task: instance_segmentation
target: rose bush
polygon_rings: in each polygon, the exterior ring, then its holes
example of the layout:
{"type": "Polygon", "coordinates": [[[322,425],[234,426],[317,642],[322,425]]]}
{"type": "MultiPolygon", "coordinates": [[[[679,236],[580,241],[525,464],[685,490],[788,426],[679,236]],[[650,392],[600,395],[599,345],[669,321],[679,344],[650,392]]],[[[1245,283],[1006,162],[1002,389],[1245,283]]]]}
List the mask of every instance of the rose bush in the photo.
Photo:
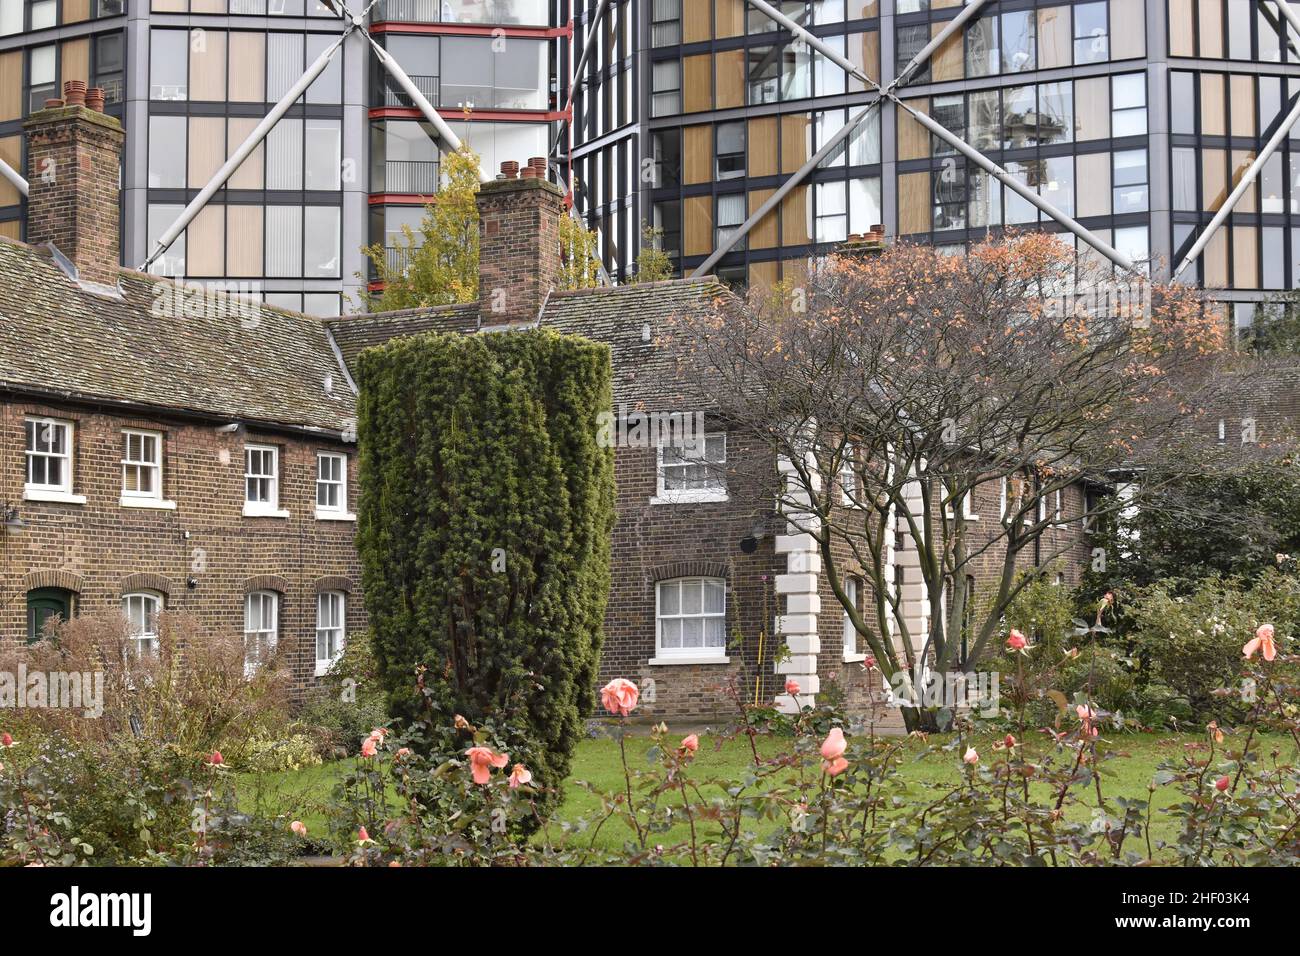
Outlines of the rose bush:
{"type": "Polygon", "coordinates": [[[780,734],[788,745],[769,758],[752,745],[753,765],[740,779],[706,779],[694,773],[699,736],[675,737],[663,723],[651,728],[644,763],[628,758],[629,748],[646,740],[628,734],[637,703],[635,684],[619,679],[601,691],[622,761],[622,786],[604,792],[579,782],[598,799],[598,809],[571,823],[541,817],[535,788],[513,785],[516,776],[491,727],[453,726],[440,755],[428,761],[384,737],[371,763],[349,785],[340,832],[350,863],[369,865],[931,865],[1138,865],[1170,862],[1236,864],[1300,862],[1300,775],[1294,759],[1262,758],[1259,732],[1300,734],[1296,683],[1284,679],[1285,641],[1265,626],[1252,637],[1237,634],[1237,654],[1247,661],[1259,690],[1240,728],[1206,727],[1207,743],[1160,767],[1143,799],[1109,794],[1105,781],[1124,754],[1107,740],[1123,721],[1085,691],[1067,703],[1059,692],[1042,695],[1056,706],[1048,725],[1038,725],[1025,705],[998,719],[1012,729],[982,754],[973,741],[989,724],[962,714],[952,738],[930,742],[922,734],[919,754],[907,738],[879,736],[828,708],[806,706],[795,716],[745,704],[733,733],[750,738],[780,734]],[[897,768],[906,759],[942,762],[952,769],[945,782],[903,779],[897,768]],[[1153,839],[1150,823],[1155,812],[1169,815],[1177,825],[1174,841],[1153,839]],[[628,835],[619,848],[598,847],[597,837],[613,825],[628,835]],[[1157,810],[1154,795],[1164,786],[1179,792],[1173,805],[1157,810]],[[1041,734],[1048,746],[1028,748],[1021,741],[1041,734]]]}

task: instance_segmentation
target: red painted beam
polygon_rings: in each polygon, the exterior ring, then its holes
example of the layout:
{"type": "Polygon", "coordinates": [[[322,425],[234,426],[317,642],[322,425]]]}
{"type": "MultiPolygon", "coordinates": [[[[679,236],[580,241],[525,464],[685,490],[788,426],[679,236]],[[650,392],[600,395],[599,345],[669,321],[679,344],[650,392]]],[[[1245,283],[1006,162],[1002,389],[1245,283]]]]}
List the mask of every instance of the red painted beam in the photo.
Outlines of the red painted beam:
{"type": "Polygon", "coordinates": [[[426,205],[435,198],[435,194],[426,195],[420,194],[392,193],[374,193],[369,195],[368,201],[370,205],[383,205],[387,204],[400,205],[426,205]]]}
{"type": "Polygon", "coordinates": [[[489,37],[498,36],[541,39],[572,36],[572,24],[561,27],[543,27],[442,23],[434,24],[387,21],[374,24],[370,29],[372,33],[389,33],[439,35],[481,36],[489,37]]]}
{"type": "MultiPolygon", "coordinates": [[[[547,110],[510,110],[475,108],[470,115],[469,121],[552,122],[567,116],[563,111],[547,110]]],[[[374,119],[388,118],[401,119],[424,119],[423,115],[417,108],[387,107],[374,107],[369,109],[369,118],[374,119]]],[[[465,112],[454,108],[439,108],[438,113],[447,120],[466,120],[465,112]]]]}

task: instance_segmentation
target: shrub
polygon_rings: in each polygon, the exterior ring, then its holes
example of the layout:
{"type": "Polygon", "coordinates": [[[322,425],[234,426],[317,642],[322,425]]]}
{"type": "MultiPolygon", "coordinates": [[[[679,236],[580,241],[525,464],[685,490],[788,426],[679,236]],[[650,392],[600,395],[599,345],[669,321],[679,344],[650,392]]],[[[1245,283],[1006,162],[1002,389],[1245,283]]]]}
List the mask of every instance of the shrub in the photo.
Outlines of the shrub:
{"type": "Polygon", "coordinates": [[[357,540],[379,674],[395,716],[449,723],[454,713],[496,724],[512,749],[536,746],[535,774],[551,788],[562,782],[592,700],[609,580],[609,542],[613,519],[612,449],[598,442],[597,415],[611,407],[609,348],[544,330],[479,335],[427,334],[393,341],[362,353],[359,372],[358,428],[361,495],[357,540]]]}
{"type": "Polygon", "coordinates": [[[329,759],[356,754],[361,742],[373,727],[384,724],[387,720],[386,694],[379,681],[369,631],[349,636],[343,653],[309,695],[298,714],[298,722],[305,726],[316,741],[316,748],[321,757],[329,759]]]}
{"type": "Polygon", "coordinates": [[[710,779],[695,771],[698,738],[673,736],[663,724],[652,728],[649,740],[627,737],[626,716],[608,727],[619,744],[623,774],[609,790],[588,786],[598,807],[580,820],[531,833],[526,821],[537,814],[538,787],[511,785],[513,754],[473,775],[470,745],[496,755],[501,740],[491,727],[444,728],[427,756],[404,749],[406,741],[375,731],[375,748],[340,787],[333,810],[340,842],[353,865],[616,865],[639,866],[958,865],[1069,866],[1149,865],[1154,863],[1272,865],[1300,862],[1300,821],[1292,798],[1300,779],[1295,763],[1265,759],[1257,730],[1296,734],[1297,687],[1259,664],[1253,675],[1262,688],[1258,703],[1235,734],[1241,744],[1220,750],[1233,730],[1210,725],[1205,744],[1192,744],[1160,769],[1145,796],[1114,795],[1109,766],[1129,756],[1103,742],[1112,721],[1092,708],[1064,708],[1046,745],[1025,746],[1039,729],[1023,723],[990,744],[979,721],[961,716],[953,739],[916,746],[904,738],[852,733],[843,716],[821,705],[788,717],[766,707],[747,709],[737,733],[781,733],[789,745],[769,758],[753,747],[753,765],[738,777],[710,779]],[[1173,841],[1154,839],[1149,829],[1156,802],[1178,825],[1173,841]],[[628,838],[617,848],[597,849],[596,838],[606,826],[620,828],[628,838]],[[902,779],[898,769],[904,761],[938,764],[941,772],[902,779]],[[1179,791],[1173,802],[1154,797],[1163,786],[1179,791]],[[644,747],[644,760],[628,753],[644,747]]]}
{"type": "Polygon", "coordinates": [[[272,659],[254,674],[246,675],[242,635],[206,633],[189,614],[165,611],[157,616],[158,653],[138,655],[127,622],[122,614],[83,615],[59,623],[37,644],[7,648],[0,653],[0,669],[13,672],[21,662],[31,670],[102,674],[102,716],[87,718],[85,709],[55,708],[27,711],[32,725],[74,741],[106,743],[126,735],[195,756],[221,749],[237,759],[245,741],[257,736],[281,736],[288,726],[287,677],[272,659]]]}
{"type": "Polygon", "coordinates": [[[1074,605],[1073,592],[1064,586],[1052,584],[1055,568],[1047,568],[1024,573],[1032,575],[1032,579],[1016,596],[1006,610],[1006,627],[1018,629],[1036,643],[1045,644],[1055,649],[1061,647],[1073,631],[1074,605]]]}
{"type": "Polygon", "coordinates": [[[1140,660],[1143,682],[1158,697],[1166,697],[1172,689],[1198,720],[1238,720],[1246,709],[1237,690],[1245,668],[1241,647],[1259,625],[1269,620],[1283,633],[1294,633],[1300,622],[1300,580],[1271,568],[1250,580],[1216,575],[1193,581],[1167,580],[1140,591],[1126,611],[1130,625],[1125,636],[1132,643],[1134,656],[1140,660]]]}
{"type": "Polygon", "coordinates": [[[283,738],[252,737],[243,745],[239,762],[232,761],[232,766],[243,771],[255,773],[270,773],[300,769],[309,766],[318,766],[323,762],[316,741],[311,735],[295,733],[283,738]]]}
{"type": "Polygon", "coordinates": [[[231,777],[222,767],[213,766],[172,746],[149,743],[127,735],[107,741],[71,741],[53,734],[46,737],[16,738],[13,746],[4,749],[0,781],[0,866],[34,862],[50,865],[154,865],[204,863],[230,865],[281,863],[297,854],[301,848],[290,836],[286,821],[240,813],[231,777]]]}
{"type": "Polygon", "coordinates": [[[1082,626],[1075,616],[1076,596],[1070,589],[1051,583],[1052,569],[1039,572],[1026,572],[1035,576],[1016,596],[1006,614],[1007,631],[1015,629],[1026,635],[1031,642],[1024,654],[1004,652],[981,663],[981,668],[1000,671],[1000,691],[1011,712],[1026,708],[1028,719],[1034,723],[1049,723],[1054,720],[1060,705],[1048,692],[1053,690],[1070,700],[1085,696],[1108,712],[1131,714],[1140,709],[1138,683],[1131,660],[1123,651],[1108,645],[1106,627],[1082,626]]]}

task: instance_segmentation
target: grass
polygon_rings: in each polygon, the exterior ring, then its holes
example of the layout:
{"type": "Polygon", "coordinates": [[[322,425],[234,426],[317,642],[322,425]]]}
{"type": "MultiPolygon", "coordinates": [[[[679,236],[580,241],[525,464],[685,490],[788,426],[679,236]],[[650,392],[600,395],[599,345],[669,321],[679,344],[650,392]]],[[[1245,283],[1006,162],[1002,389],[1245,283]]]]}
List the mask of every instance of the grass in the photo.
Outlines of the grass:
{"type": "MultiPolygon", "coordinates": [[[[353,764],[347,760],[285,773],[241,776],[238,790],[243,809],[288,814],[305,822],[315,836],[328,832],[323,810],[337,778],[353,764]]],[[[1195,748],[1204,748],[1204,735],[1154,734],[1123,734],[1103,739],[1098,749],[1117,753],[1116,758],[1102,762],[1101,788],[1108,803],[1120,796],[1145,799],[1158,764],[1195,748]]],[[[571,823],[601,810],[600,796],[577,784],[583,780],[598,792],[613,793],[625,789],[617,741],[602,738],[581,740],[575,754],[565,798],[557,819],[571,823]]],[[[908,799],[930,802],[961,779],[960,755],[952,751],[917,758],[924,747],[919,741],[908,740],[898,770],[899,778],[909,784],[908,799]]],[[[727,740],[703,735],[691,768],[691,780],[740,781],[753,764],[747,740],[727,740]]],[[[1182,798],[1173,786],[1162,786],[1153,793],[1151,845],[1174,840],[1175,824],[1162,810],[1182,798]]],[[[600,830],[595,846],[615,849],[635,836],[624,820],[612,821],[600,830]]],[[[1289,737],[1257,736],[1253,750],[1266,755],[1273,746],[1282,751],[1282,760],[1297,759],[1296,747],[1289,737]]],[[[1071,808],[1070,817],[1086,821],[1096,807],[1096,791],[1090,786],[1074,788],[1073,796],[1082,804],[1071,808]]],[[[628,762],[633,770],[647,768],[648,738],[627,739],[628,762]]],[[[768,758],[789,748],[789,739],[759,738],[759,754],[768,758]]],[[[689,837],[685,823],[655,837],[655,842],[667,845],[689,837]]],[[[993,757],[993,745],[1001,736],[990,735],[973,741],[985,761],[993,757]]],[[[1032,796],[1046,803],[1051,797],[1045,785],[1036,785],[1032,796]]],[[[720,786],[700,788],[706,796],[722,793],[720,786]]],[[[950,738],[935,735],[930,743],[941,744],[950,738]]],[[[1045,744],[1031,740],[1029,746],[1044,751],[1045,744]]],[[[663,798],[678,805],[681,801],[675,794],[663,798]]],[[[558,829],[553,829],[553,839],[562,839],[558,829]]],[[[1128,844],[1138,850],[1138,842],[1128,844]]]]}

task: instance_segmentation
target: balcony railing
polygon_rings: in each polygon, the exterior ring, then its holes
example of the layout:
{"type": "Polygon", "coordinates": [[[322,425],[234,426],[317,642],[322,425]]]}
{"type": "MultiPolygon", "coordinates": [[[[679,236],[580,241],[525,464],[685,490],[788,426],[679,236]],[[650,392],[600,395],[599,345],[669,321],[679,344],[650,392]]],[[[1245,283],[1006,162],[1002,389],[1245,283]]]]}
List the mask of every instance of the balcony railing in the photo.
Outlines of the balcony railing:
{"type": "Polygon", "coordinates": [[[546,0],[422,0],[380,0],[373,11],[372,22],[386,21],[416,23],[470,23],[477,24],[546,26],[549,22],[549,6],[546,0]]]}
{"type": "Polygon", "coordinates": [[[384,192],[426,195],[431,195],[437,191],[439,178],[439,163],[431,161],[386,161],[384,167],[384,192]]]}
{"type": "MultiPolygon", "coordinates": [[[[382,91],[382,101],[379,105],[390,107],[414,108],[415,104],[411,97],[402,90],[391,77],[385,76],[382,91]]],[[[410,78],[420,92],[435,107],[439,105],[439,78],[435,76],[410,75],[410,78]]]]}
{"type": "Polygon", "coordinates": [[[108,74],[101,74],[96,77],[95,83],[105,90],[105,104],[113,104],[122,102],[123,88],[123,77],[121,72],[115,72],[108,74]]]}
{"type": "Polygon", "coordinates": [[[393,21],[415,23],[441,23],[440,11],[442,5],[441,0],[382,0],[376,6],[372,16],[372,22],[393,21]]]}
{"type": "Polygon", "coordinates": [[[404,272],[408,267],[412,249],[406,246],[385,246],[385,263],[386,269],[389,274],[404,272]]]}

